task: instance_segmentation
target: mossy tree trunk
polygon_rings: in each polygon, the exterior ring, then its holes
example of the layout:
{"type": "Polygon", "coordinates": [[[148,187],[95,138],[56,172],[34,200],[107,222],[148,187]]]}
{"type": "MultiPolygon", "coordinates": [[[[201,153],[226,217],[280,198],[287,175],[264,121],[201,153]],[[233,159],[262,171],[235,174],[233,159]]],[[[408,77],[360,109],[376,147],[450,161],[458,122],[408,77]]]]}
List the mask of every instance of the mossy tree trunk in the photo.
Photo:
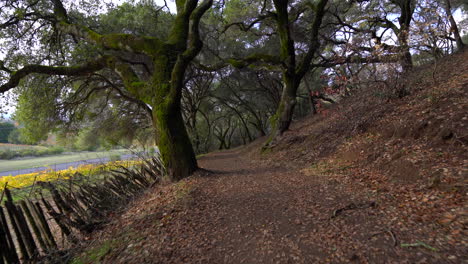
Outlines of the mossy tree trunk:
{"type": "Polygon", "coordinates": [[[315,16],[311,30],[311,38],[308,51],[303,57],[301,61],[296,62],[296,54],[295,43],[291,35],[291,29],[292,25],[288,13],[289,0],[273,0],[276,11],[276,15],[275,19],[280,40],[281,53],[280,54],[281,60],[285,66],[283,69],[283,90],[279,105],[275,114],[271,119],[271,125],[272,129],[269,137],[266,143],[265,147],[271,146],[278,137],[288,130],[292,121],[294,111],[297,101],[297,91],[302,80],[305,75],[310,69],[312,60],[320,46],[318,38],[320,28],[325,12],[325,7],[328,1],[324,0],[319,1],[313,8],[315,12],[315,16]]]}
{"type": "Polygon", "coordinates": [[[152,116],[156,134],[156,141],[158,146],[170,180],[179,180],[193,173],[197,168],[197,163],[193,148],[183,121],[181,110],[181,99],[184,76],[189,63],[196,57],[202,48],[203,44],[200,37],[199,26],[201,17],[212,6],[212,0],[205,0],[199,4],[199,0],[176,0],[177,12],[169,36],[166,41],[155,37],[126,34],[100,34],[82,25],[71,23],[61,0],[50,0],[54,5],[54,13],[57,22],[55,27],[64,34],[72,35],[75,40],[93,43],[107,55],[96,59],[90,58],[89,62],[78,66],[57,66],[27,65],[16,71],[11,71],[9,81],[0,87],[0,93],[7,91],[17,86],[22,79],[33,73],[53,75],[80,76],[87,76],[103,69],[111,69],[120,76],[127,96],[144,104],[152,107],[152,116]],[[135,65],[131,62],[122,60],[114,54],[119,52],[145,56],[153,62],[153,69],[148,80],[135,71],[135,65]]]}
{"type": "Polygon", "coordinates": [[[270,147],[278,137],[288,130],[291,123],[297,99],[297,91],[302,79],[311,68],[311,64],[320,45],[319,38],[319,31],[322,24],[323,18],[326,12],[325,8],[329,0],[321,0],[317,2],[305,4],[309,7],[316,13],[311,26],[308,51],[303,54],[298,62],[296,56],[296,45],[291,33],[293,23],[289,17],[290,7],[289,9],[290,0],[272,0],[276,12],[271,12],[265,17],[271,17],[274,21],[276,25],[276,29],[280,42],[280,56],[259,53],[253,54],[243,59],[229,59],[228,62],[233,66],[239,68],[245,67],[249,65],[255,66],[256,64],[272,66],[276,66],[280,68],[282,72],[283,91],[275,115],[271,117],[271,129],[269,137],[265,143],[265,147],[270,147]]]}
{"type": "Polygon", "coordinates": [[[169,177],[173,181],[181,179],[193,173],[198,168],[195,154],[187,132],[184,123],[180,110],[180,105],[174,104],[160,104],[153,108],[155,126],[158,132],[156,140],[163,161],[168,169],[169,177]]]}
{"type": "MultiPolygon", "coordinates": [[[[152,90],[156,93],[152,96],[153,122],[157,132],[156,141],[161,154],[162,161],[164,162],[168,172],[169,179],[173,181],[179,180],[191,174],[198,168],[195,154],[182,117],[181,106],[181,101],[184,76],[191,59],[185,56],[180,53],[156,56],[155,65],[161,69],[154,74],[152,82],[156,85],[152,90]]],[[[176,50],[177,46],[169,45],[168,50],[176,50]]]]}
{"type": "Polygon", "coordinates": [[[285,81],[281,98],[280,104],[276,112],[271,121],[272,125],[272,134],[270,135],[271,139],[279,136],[283,133],[288,130],[292,121],[294,111],[297,101],[296,96],[298,88],[300,83],[293,78],[288,77],[284,77],[285,81]]]}

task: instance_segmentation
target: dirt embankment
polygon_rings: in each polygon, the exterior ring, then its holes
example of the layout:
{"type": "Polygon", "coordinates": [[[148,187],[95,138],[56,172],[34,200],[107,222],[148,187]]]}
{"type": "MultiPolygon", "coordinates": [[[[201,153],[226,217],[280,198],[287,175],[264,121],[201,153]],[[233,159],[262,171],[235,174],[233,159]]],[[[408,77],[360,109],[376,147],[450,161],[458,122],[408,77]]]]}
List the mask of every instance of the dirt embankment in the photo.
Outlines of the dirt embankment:
{"type": "Polygon", "coordinates": [[[468,243],[466,231],[467,217],[466,203],[467,183],[467,131],[468,53],[450,56],[434,66],[418,69],[403,83],[410,92],[408,96],[398,99],[381,98],[368,91],[347,99],[326,113],[296,122],[292,129],[283,136],[268,153],[260,153],[261,140],[243,148],[225,152],[211,153],[200,160],[201,166],[211,172],[202,172],[178,183],[158,186],[138,199],[103,230],[92,235],[89,244],[75,259],[75,263],[361,263],[461,263],[466,260],[468,243]]]}

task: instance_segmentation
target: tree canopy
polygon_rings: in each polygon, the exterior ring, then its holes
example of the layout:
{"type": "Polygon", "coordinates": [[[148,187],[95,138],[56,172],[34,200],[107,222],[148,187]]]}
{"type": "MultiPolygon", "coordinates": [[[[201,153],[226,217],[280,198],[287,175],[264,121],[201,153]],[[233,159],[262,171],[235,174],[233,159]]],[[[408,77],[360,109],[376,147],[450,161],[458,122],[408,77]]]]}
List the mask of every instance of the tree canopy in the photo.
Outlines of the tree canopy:
{"type": "MultiPolygon", "coordinates": [[[[79,5],[73,1],[59,0],[9,0],[0,2],[0,93],[13,92],[18,96],[15,119],[21,123],[23,136],[32,142],[43,140],[50,131],[66,136],[78,136],[84,140],[87,135],[96,135],[109,144],[129,143],[137,139],[157,144],[170,179],[177,180],[190,175],[198,168],[195,154],[245,144],[261,136],[269,135],[265,148],[273,147],[277,139],[288,130],[293,119],[317,112],[325,105],[334,103],[356,92],[370,82],[387,82],[390,75],[404,75],[419,63],[432,60],[464,48],[462,28],[466,21],[457,22],[453,15],[456,10],[467,10],[464,1],[408,0],[357,1],[319,0],[310,1],[266,0],[241,1],[176,0],[176,11],[150,0],[126,1],[119,5],[106,4],[96,0],[81,1],[79,5]]],[[[392,95],[404,97],[405,89],[395,88],[392,95]]]]}

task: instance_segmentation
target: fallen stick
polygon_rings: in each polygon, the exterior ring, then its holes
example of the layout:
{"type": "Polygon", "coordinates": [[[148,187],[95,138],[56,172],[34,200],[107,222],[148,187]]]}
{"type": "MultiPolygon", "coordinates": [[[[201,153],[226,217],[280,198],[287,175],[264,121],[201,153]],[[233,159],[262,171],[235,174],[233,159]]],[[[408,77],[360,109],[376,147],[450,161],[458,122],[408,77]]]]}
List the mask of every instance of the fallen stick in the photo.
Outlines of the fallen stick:
{"type": "Polygon", "coordinates": [[[377,235],[386,233],[389,234],[393,241],[393,245],[396,247],[398,245],[398,241],[395,234],[394,233],[391,229],[388,229],[388,230],[375,233],[370,236],[369,239],[371,239],[375,236],[377,236],[377,235]]]}
{"type": "Polygon", "coordinates": [[[329,218],[335,218],[345,211],[350,210],[358,209],[362,209],[371,208],[376,206],[376,202],[375,201],[364,203],[357,204],[353,203],[351,203],[344,207],[334,210],[332,216],[329,218]]]}

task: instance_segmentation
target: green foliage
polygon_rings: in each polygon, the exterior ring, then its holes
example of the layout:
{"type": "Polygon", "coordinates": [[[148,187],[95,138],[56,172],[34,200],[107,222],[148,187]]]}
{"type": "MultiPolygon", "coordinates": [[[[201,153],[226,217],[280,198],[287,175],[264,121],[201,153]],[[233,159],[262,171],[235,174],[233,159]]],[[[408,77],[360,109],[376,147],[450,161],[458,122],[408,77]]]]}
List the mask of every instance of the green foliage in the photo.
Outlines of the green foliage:
{"type": "Polygon", "coordinates": [[[5,149],[7,150],[0,150],[0,160],[5,159],[3,160],[7,160],[15,158],[17,156],[15,152],[9,149],[5,149]]]}
{"type": "Polygon", "coordinates": [[[227,23],[231,23],[235,22],[242,21],[242,19],[251,17],[256,15],[257,11],[257,6],[263,1],[251,1],[235,0],[231,0],[226,2],[224,17],[227,23]]]}
{"type": "Polygon", "coordinates": [[[76,138],[75,145],[76,149],[82,151],[93,151],[100,147],[100,143],[99,138],[94,132],[91,128],[86,128],[81,130],[78,134],[76,138]]]}
{"type": "Polygon", "coordinates": [[[21,135],[19,129],[15,129],[9,134],[8,139],[8,143],[15,144],[22,144],[24,143],[22,139],[21,141],[21,135]]]}
{"type": "Polygon", "coordinates": [[[0,159],[8,160],[21,157],[36,157],[60,154],[64,152],[64,148],[56,146],[57,147],[43,148],[38,148],[30,147],[32,148],[12,149],[0,149],[0,159]]]}
{"type": "MultiPolygon", "coordinates": [[[[202,46],[195,32],[197,13],[182,14],[186,6],[198,10],[202,1],[177,0],[179,14],[172,14],[157,5],[155,0],[127,1],[115,6],[111,4],[103,9],[101,0],[80,1],[80,8],[65,2],[69,17],[62,12],[53,19],[54,1],[0,1],[0,31],[1,53],[6,55],[0,69],[1,85],[27,64],[39,64],[48,69],[50,65],[70,69],[104,55],[103,67],[93,72],[84,72],[77,75],[44,76],[55,73],[31,74],[20,83],[18,108],[15,117],[21,124],[21,129],[11,136],[11,141],[38,142],[45,139],[50,132],[57,133],[59,144],[83,150],[92,150],[120,145],[127,146],[135,143],[152,145],[158,138],[164,161],[184,166],[190,162],[190,139],[199,153],[211,150],[219,146],[223,148],[247,143],[256,137],[264,135],[288,119],[302,117],[314,108],[314,101],[327,100],[321,94],[339,85],[344,87],[345,94],[336,97],[348,96],[357,85],[347,83],[351,76],[356,80],[375,81],[377,74],[386,65],[370,63],[382,57],[398,57],[403,49],[416,62],[426,62],[430,56],[416,54],[429,51],[441,43],[450,44],[450,32],[447,28],[441,1],[357,1],[319,0],[283,1],[243,0],[215,1],[215,6],[204,16],[199,29],[204,47],[194,64],[188,65],[202,46]],[[324,62],[341,64],[347,61],[353,63],[330,67],[326,71],[344,79],[318,79],[310,70],[320,75],[325,72],[318,65],[324,62]],[[415,14],[405,14],[404,3],[408,3],[415,14]],[[230,67],[212,70],[229,62],[230,67]],[[358,62],[368,58],[368,62],[353,66],[358,62]],[[190,138],[184,138],[188,129],[190,138]],[[15,21],[10,27],[8,21],[15,21]],[[410,26],[408,33],[402,34],[410,26]],[[310,84],[304,85],[308,78],[310,84]]],[[[454,10],[463,6],[462,1],[452,0],[454,10]]],[[[327,92],[335,98],[335,92],[327,92]]]]}
{"type": "MultiPolygon", "coordinates": [[[[154,129],[147,129],[150,122],[148,115],[133,102],[122,100],[121,94],[115,92],[111,93],[112,89],[92,91],[101,83],[97,82],[92,83],[84,77],[71,80],[59,77],[37,75],[32,78],[23,80],[21,89],[14,90],[19,95],[15,118],[21,125],[20,133],[15,135],[12,140],[23,143],[34,144],[46,139],[50,132],[59,135],[58,140],[60,145],[81,150],[94,150],[101,147],[110,148],[117,145],[129,146],[136,138],[140,139],[150,133],[154,133],[154,129]],[[80,132],[84,127],[90,127],[86,131],[80,132]]],[[[82,8],[91,12],[85,13],[71,9],[69,15],[102,35],[116,33],[115,35],[107,35],[108,40],[128,34],[140,36],[155,36],[161,39],[167,38],[174,16],[159,8],[154,1],[143,1],[136,3],[124,3],[118,6],[110,6],[107,13],[97,14],[91,11],[97,8],[96,3],[92,1],[84,1],[82,8]]],[[[69,64],[79,63],[103,53],[101,48],[88,42],[82,41],[56,47],[47,47],[44,51],[55,48],[70,56],[67,60],[69,64]]],[[[130,83],[134,93],[147,99],[141,100],[151,104],[152,94],[147,90],[143,91],[147,85],[147,81],[138,81],[130,83]]],[[[117,78],[108,73],[103,73],[111,82],[120,83],[117,78]]],[[[23,60],[25,64],[33,58],[23,57],[17,61],[23,60]]],[[[129,87],[120,87],[127,96],[125,89],[130,91],[129,87]]],[[[41,57],[36,53],[37,59],[41,57]]]]}
{"type": "Polygon", "coordinates": [[[12,132],[15,131],[16,128],[15,127],[12,123],[8,122],[0,122],[0,143],[8,143],[9,141],[9,137],[12,132]]]}
{"type": "Polygon", "coordinates": [[[117,242],[113,240],[108,240],[103,242],[100,245],[93,247],[90,249],[81,254],[81,256],[74,259],[69,263],[73,264],[97,263],[101,263],[101,262],[106,255],[112,250],[112,248],[116,246],[117,242]]]}
{"type": "Polygon", "coordinates": [[[41,141],[46,140],[50,130],[56,125],[59,120],[56,118],[57,114],[57,107],[56,102],[59,98],[54,90],[47,87],[47,84],[41,84],[38,79],[25,82],[20,95],[19,94],[16,111],[14,114],[14,120],[18,121],[22,126],[19,128],[20,134],[19,138],[25,143],[30,144],[35,144],[41,141]],[[31,87],[33,85],[36,87],[31,87]]]}
{"type": "Polygon", "coordinates": [[[161,39],[167,39],[169,32],[170,26],[174,19],[172,15],[163,10],[157,10],[161,8],[153,1],[142,1],[137,3],[133,4],[127,2],[120,5],[109,10],[109,12],[100,16],[97,25],[102,33],[122,33],[157,37],[161,39]]]}

